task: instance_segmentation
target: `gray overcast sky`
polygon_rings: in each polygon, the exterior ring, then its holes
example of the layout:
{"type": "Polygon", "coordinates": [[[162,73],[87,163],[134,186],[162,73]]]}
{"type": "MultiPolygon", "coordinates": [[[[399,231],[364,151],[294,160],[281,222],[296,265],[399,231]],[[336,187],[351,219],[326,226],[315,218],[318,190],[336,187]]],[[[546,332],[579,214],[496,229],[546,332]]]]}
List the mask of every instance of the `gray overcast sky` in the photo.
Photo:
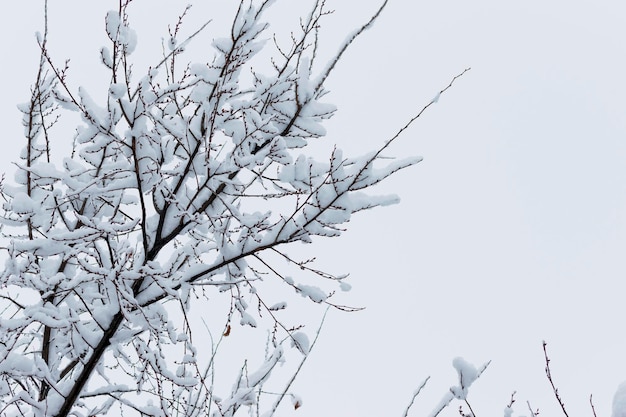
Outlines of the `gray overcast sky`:
{"type": "MultiPolygon", "coordinates": [[[[413,415],[426,415],[456,378],[450,361],[457,355],[477,364],[492,360],[492,364],[470,393],[477,415],[500,415],[513,391],[517,391],[517,413],[527,415],[526,399],[546,417],[560,413],[543,373],[542,339],[548,340],[555,379],[571,414],[590,415],[589,396],[592,392],[598,416],[608,416],[615,387],[626,378],[625,286],[626,216],[626,4],[618,0],[468,1],[409,2],[392,0],[376,26],[356,42],[328,81],[329,100],[339,106],[339,114],[328,123],[328,143],[336,143],[348,154],[367,152],[387,139],[465,67],[473,67],[388,153],[398,156],[423,155],[424,161],[380,186],[380,193],[399,193],[402,204],[361,214],[342,238],[316,243],[313,249],[331,270],[352,273],[353,290],[345,300],[368,309],[354,314],[332,313],[296,387],[305,404],[294,416],[400,416],[417,384],[429,374],[433,377],[423,396],[417,398],[413,415]]],[[[37,58],[33,32],[41,28],[41,0],[5,4],[1,29],[5,47],[0,76],[3,82],[4,165],[16,158],[21,127],[15,103],[26,101],[37,58]]],[[[97,86],[97,52],[106,39],[102,29],[104,15],[116,2],[50,1],[51,48],[58,61],[72,58],[71,80],[77,85],[97,86]]],[[[142,45],[158,55],[159,39],[184,5],[177,2],[136,0],[130,14],[142,45]]],[[[330,55],[339,41],[376,9],[379,1],[327,1],[337,12],[326,20],[322,54],[330,55]]],[[[211,18],[210,12],[231,3],[223,0],[198,3],[189,25],[211,18]]],[[[271,16],[281,19],[294,16],[295,8],[278,0],[271,16]]],[[[445,415],[459,415],[453,407],[445,415]]]]}

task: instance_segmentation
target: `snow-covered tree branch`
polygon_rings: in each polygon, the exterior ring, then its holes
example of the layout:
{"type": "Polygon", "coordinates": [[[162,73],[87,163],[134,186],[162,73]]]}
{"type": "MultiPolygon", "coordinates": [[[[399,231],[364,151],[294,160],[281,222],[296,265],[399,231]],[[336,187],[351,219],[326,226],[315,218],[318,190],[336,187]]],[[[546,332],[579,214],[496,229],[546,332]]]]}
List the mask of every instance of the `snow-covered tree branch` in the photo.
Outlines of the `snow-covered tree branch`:
{"type": "MultiPolygon", "coordinates": [[[[329,13],[324,0],[318,0],[304,17],[288,48],[272,42],[264,14],[273,1],[241,1],[235,9],[229,34],[213,41],[211,52],[190,63],[183,61],[185,48],[207,25],[183,39],[180,31],[187,8],[171,30],[162,56],[143,72],[132,65],[133,52],[139,47],[131,22],[130,1],[120,1],[119,7],[105,16],[105,28],[110,44],[100,49],[101,62],[109,71],[107,99],[99,104],[85,88],[71,89],[68,66],[59,66],[48,50],[47,28],[38,40],[42,56],[29,102],[22,106],[25,140],[14,185],[4,181],[2,222],[8,257],[2,279],[3,314],[0,323],[0,414],[37,416],[100,415],[115,407],[138,415],[233,416],[243,407],[258,407],[263,385],[290,346],[306,356],[310,348],[307,335],[278,316],[288,306],[286,301],[271,302],[264,294],[264,287],[278,283],[314,302],[336,307],[330,291],[292,278],[271,261],[277,257],[307,273],[345,290],[344,277],[324,272],[290,256],[285,249],[297,242],[310,243],[314,237],[337,237],[355,212],[397,202],[396,196],[372,196],[367,190],[394,173],[419,162],[419,157],[392,161],[381,154],[397,136],[361,157],[347,157],[337,148],[326,159],[316,160],[306,151],[309,142],[325,135],[323,122],[334,114],[335,107],[325,101],[324,83],[346,49],[381,14],[386,1],[363,26],[348,36],[328,64],[316,65],[320,21],[329,13]],[[255,368],[245,363],[229,392],[218,398],[214,381],[215,355],[221,341],[236,323],[257,328],[260,318],[271,320],[271,335],[264,361],[255,368]],[[229,299],[222,316],[210,318],[223,328],[209,350],[199,351],[191,309],[221,297],[229,299]],[[69,155],[55,155],[54,123],[62,112],[75,112],[81,116],[69,155]],[[256,69],[260,51],[273,50],[268,74],[256,69]]],[[[272,399],[269,416],[278,406],[272,399]]]]}

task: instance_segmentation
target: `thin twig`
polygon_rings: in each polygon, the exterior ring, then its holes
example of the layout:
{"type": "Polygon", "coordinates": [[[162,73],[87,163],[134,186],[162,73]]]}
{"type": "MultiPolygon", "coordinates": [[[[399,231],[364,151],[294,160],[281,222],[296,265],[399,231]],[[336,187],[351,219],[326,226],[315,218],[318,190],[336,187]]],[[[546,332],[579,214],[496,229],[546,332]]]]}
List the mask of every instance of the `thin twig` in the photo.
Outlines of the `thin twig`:
{"type": "Polygon", "coordinates": [[[326,308],[323,316],[317,331],[316,335],[309,348],[309,352],[304,355],[299,365],[289,381],[283,390],[279,397],[274,404],[271,411],[268,416],[269,417],[273,416],[275,412],[279,405],[287,394],[288,391],[291,386],[300,372],[305,362],[308,357],[310,352],[315,345],[319,337],[327,315],[329,308],[326,308]]]}
{"type": "Polygon", "coordinates": [[[597,416],[593,402],[593,394],[590,394],[590,395],[589,399],[592,411],[594,417],[598,417],[597,416]]]}
{"type": "Polygon", "coordinates": [[[418,396],[429,380],[431,376],[428,376],[420,385],[416,391],[414,393],[403,415],[403,417],[407,417],[410,409],[413,405],[416,398],[418,396]]]}
{"type": "Polygon", "coordinates": [[[335,56],[330,62],[326,69],[322,72],[319,78],[316,83],[316,91],[320,89],[323,84],[328,76],[332,71],[352,42],[358,37],[366,30],[371,27],[387,5],[388,1],[389,0],[385,0],[368,22],[367,22],[358,29],[351,34],[341,47],[339,51],[335,56]]]}
{"type": "Polygon", "coordinates": [[[507,408],[511,409],[516,400],[515,399],[516,391],[514,391],[511,395],[510,401],[508,405],[507,404],[507,408]]]}
{"type": "Polygon", "coordinates": [[[183,41],[160,61],[157,65],[155,65],[154,69],[158,68],[166,62],[171,56],[184,49],[184,48],[188,43],[205,29],[213,20],[209,20],[202,25],[198,29],[183,41]]]}
{"type": "Polygon", "coordinates": [[[543,347],[546,366],[545,369],[546,374],[549,381],[553,390],[553,392],[563,412],[566,417],[569,417],[564,404],[558,392],[558,390],[553,381],[549,365],[550,360],[547,353],[547,343],[543,340],[543,347]]]}
{"type": "Polygon", "coordinates": [[[473,410],[470,404],[466,398],[464,401],[467,406],[468,407],[470,411],[471,417],[476,417],[476,415],[473,410]]]}
{"type": "Polygon", "coordinates": [[[392,138],[388,140],[385,146],[387,146],[396,139],[418,119],[430,106],[438,102],[441,95],[451,88],[455,81],[462,76],[472,68],[468,67],[458,74],[452,78],[448,85],[444,88],[427,104],[412,118],[400,129],[397,132],[392,138]]]}

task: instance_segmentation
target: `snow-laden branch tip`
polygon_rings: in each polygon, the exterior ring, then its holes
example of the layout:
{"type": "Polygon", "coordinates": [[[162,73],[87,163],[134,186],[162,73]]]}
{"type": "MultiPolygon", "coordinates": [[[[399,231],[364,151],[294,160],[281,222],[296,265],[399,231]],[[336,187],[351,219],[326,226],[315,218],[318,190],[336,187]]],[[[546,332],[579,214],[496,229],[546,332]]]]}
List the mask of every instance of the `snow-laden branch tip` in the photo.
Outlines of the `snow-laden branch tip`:
{"type": "Polygon", "coordinates": [[[68,81],[69,67],[56,67],[49,53],[47,30],[38,39],[40,54],[38,71],[28,102],[20,106],[25,135],[14,184],[2,183],[0,219],[8,257],[0,279],[0,414],[36,416],[104,415],[114,408],[125,415],[232,416],[250,411],[275,413],[287,395],[300,407],[303,401],[289,390],[319,337],[319,328],[312,342],[304,318],[292,313],[298,302],[355,312],[335,298],[350,287],[345,273],[321,271],[312,255],[301,259],[289,253],[292,247],[319,239],[341,236],[354,214],[400,201],[395,194],[373,195],[370,189],[398,171],[417,164],[422,158],[391,159],[381,154],[429,105],[381,147],[358,157],[345,157],[339,148],[326,157],[314,157],[308,144],[326,135],[324,124],[337,109],[325,100],[323,84],[352,42],[373,24],[387,4],[385,0],[370,20],[352,33],[318,76],[312,75],[321,18],[327,14],[324,0],[318,0],[309,15],[300,21],[300,31],[289,34],[293,48],[271,52],[270,65],[264,65],[268,23],[261,19],[273,0],[241,0],[227,33],[202,49],[205,56],[187,57],[186,46],[208,27],[210,20],[182,41],[180,27],[186,8],[164,42],[162,55],[151,68],[142,68],[132,53],[143,47],[129,17],[131,1],[123,1],[103,19],[107,44],[97,48],[105,74],[98,89],[108,93],[101,100],[86,87],[74,89],[68,81]],[[252,334],[269,333],[261,355],[237,358],[243,363],[234,379],[226,381],[216,364],[243,327],[252,334]],[[81,119],[65,156],[52,151],[68,134],[55,128],[59,116],[69,112],[81,119]],[[293,372],[281,382],[285,388],[267,404],[265,386],[290,355],[296,355],[293,372]]]}

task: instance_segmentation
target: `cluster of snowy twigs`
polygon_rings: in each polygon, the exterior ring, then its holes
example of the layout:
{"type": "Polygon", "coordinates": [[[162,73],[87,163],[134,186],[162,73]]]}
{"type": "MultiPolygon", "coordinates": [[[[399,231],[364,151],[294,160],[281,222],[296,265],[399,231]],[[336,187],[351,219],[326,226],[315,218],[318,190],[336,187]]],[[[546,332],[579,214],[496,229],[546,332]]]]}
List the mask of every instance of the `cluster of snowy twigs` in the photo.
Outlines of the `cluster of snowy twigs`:
{"type": "MultiPolygon", "coordinates": [[[[323,0],[317,0],[287,47],[277,47],[269,75],[255,71],[254,59],[269,36],[262,16],[272,1],[240,1],[228,36],[213,40],[213,55],[181,67],[178,63],[188,43],[205,27],[181,41],[181,19],[171,31],[163,57],[138,78],[131,74],[131,57],[138,44],[128,16],[129,0],[124,0],[105,19],[110,45],[101,49],[101,61],[110,72],[107,100],[98,104],[84,88],[72,89],[67,79],[68,67],[57,67],[47,48],[47,29],[38,39],[42,57],[30,101],[21,106],[26,135],[15,186],[4,182],[2,224],[8,259],[1,280],[3,307],[0,323],[0,415],[91,416],[106,414],[111,408],[144,416],[233,416],[239,410],[258,406],[263,384],[283,358],[285,341],[306,355],[311,344],[303,333],[283,324],[277,314],[287,303],[267,304],[258,288],[271,279],[316,302],[334,306],[328,292],[287,277],[266,259],[269,255],[282,257],[302,270],[345,287],[344,278],[319,271],[288,256],[283,249],[296,242],[310,242],[313,236],[336,237],[354,212],[396,202],[396,197],[371,196],[363,192],[397,171],[419,162],[419,158],[381,161],[382,153],[403,129],[375,151],[358,158],[345,158],[337,148],[327,160],[315,160],[304,152],[309,142],[326,134],[321,124],[336,108],[323,101],[325,81],[351,42],[371,25],[386,5],[386,0],[370,21],[350,35],[327,65],[316,66],[317,35],[321,19],[328,14],[323,0]],[[229,307],[222,318],[224,338],[235,321],[254,327],[260,314],[274,319],[274,330],[264,362],[254,372],[244,367],[229,393],[217,397],[212,377],[214,351],[201,358],[186,314],[194,303],[207,302],[210,289],[229,298],[229,307]],[[61,111],[75,112],[83,119],[76,131],[70,155],[55,158],[53,127],[61,111]],[[170,309],[177,309],[179,322],[173,320],[170,309]]],[[[271,402],[266,415],[273,414],[288,388],[271,402]]]]}

